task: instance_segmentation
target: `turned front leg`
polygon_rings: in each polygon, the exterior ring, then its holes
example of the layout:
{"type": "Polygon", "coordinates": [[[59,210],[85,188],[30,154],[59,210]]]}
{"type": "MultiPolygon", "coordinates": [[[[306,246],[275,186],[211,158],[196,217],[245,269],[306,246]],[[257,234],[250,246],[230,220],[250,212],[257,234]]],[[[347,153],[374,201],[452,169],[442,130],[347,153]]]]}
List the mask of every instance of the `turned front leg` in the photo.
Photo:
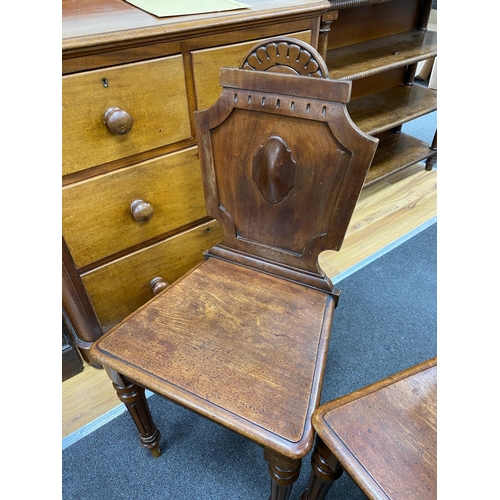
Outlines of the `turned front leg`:
{"type": "Polygon", "coordinates": [[[292,459],[281,455],[269,449],[264,449],[264,459],[268,462],[269,466],[268,470],[271,477],[271,491],[270,500],[289,500],[293,485],[299,477],[302,460],[300,459],[292,459]]]}
{"type": "Polygon", "coordinates": [[[152,419],[144,388],[141,387],[128,380],[113,370],[106,370],[112,381],[120,401],[124,403],[134,422],[139,432],[140,443],[144,447],[150,450],[154,457],[159,457],[161,453],[159,444],[161,435],[152,419]]]}
{"type": "Polygon", "coordinates": [[[311,459],[312,471],[307,489],[301,496],[301,500],[323,500],[325,497],[334,481],[338,479],[342,474],[343,470],[338,461],[321,439],[317,436],[315,447],[311,459]]]}

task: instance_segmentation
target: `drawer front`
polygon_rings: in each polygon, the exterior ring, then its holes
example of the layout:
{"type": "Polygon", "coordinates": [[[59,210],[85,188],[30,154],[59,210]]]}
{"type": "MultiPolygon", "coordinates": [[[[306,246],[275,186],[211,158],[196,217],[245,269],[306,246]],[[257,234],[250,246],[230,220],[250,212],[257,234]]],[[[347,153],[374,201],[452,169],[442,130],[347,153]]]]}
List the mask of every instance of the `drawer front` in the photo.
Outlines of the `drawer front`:
{"type": "Polygon", "coordinates": [[[62,190],[63,218],[63,236],[77,268],[81,267],[145,241],[189,224],[206,216],[205,203],[199,161],[196,146],[188,149],[134,165],[67,186],[62,190]],[[132,201],[142,200],[151,206],[135,204],[135,219],[131,210],[132,201]],[[152,210],[152,217],[146,221],[141,221],[144,215],[150,215],[152,210]]]}
{"type": "MultiPolygon", "coordinates": [[[[90,167],[109,162],[191,137],[191,132],[182,56],[179,55],[156,60],[126,65],[67,76],[62,78],[62,94],[63,106],[62,117],[63,175],[73,173],[90,167]],[[105,113],[112,108],[119,108],[129,114],[133,121],[131,130],[122,136],[112,133],[104,121],[105,113]]],[[[118,120],[119,114],[109,112],[108,120],[118,120]]]]}
{"type": "Polygon", "coordinates": [[[82,275],[81,277],[100,323],[105,332],[153,297],[149,282],[154,278],[160,276],[170,284],[203,260],[203,251],[209,248],[222,240],[222,231],[219,224],[215,221],[210,221],[122,258],[82,275]]]}
{"type": "MultiPolygon", "coordinates": [[[[243,59],[251,48],[260,42],[257,40],[254,41],[201,50],[192,52],[192,62],[196,95],[197,109],[205,109],[214,104],[222,92],[222,88],[219,84],[219,72],[221,67],[239,67],[243,59]]],[[[287,35],[286,36],[310,43],[311,39],[311,30],[287,35]]]]}

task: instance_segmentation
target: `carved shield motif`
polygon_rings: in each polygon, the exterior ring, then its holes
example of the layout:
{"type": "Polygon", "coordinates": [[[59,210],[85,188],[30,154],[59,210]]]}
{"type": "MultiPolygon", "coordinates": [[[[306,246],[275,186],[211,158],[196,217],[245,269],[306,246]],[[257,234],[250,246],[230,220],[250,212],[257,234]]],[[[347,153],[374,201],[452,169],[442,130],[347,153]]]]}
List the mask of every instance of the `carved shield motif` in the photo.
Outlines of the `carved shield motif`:
{"type": "Polygon", "coordinates": [[[252,177],[263,197],[271,204],[275,204],[281,201],[295,185],[296,169],[296,162],[292,155],[292,153],[282,138],[277,136],[270,136],[263,144],[259,146],[254,154],[252,177]]]}

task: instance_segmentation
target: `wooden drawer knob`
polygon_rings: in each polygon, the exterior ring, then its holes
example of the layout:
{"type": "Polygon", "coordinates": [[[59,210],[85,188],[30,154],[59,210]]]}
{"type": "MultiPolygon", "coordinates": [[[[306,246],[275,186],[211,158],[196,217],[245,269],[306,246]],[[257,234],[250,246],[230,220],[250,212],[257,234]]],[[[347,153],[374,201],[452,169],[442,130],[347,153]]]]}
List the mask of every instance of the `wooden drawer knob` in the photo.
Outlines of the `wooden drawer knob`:
{"type": "Polygon", "coordinates": [[[129,113],[122,109],[117,107],[112,107],[105,111],[104,116],[104,122],[110,131],[112,133],[116,135],[124,135],[128,133],[132,128],[133,120],[129,113]]]}
{"type": "Polygon", "coordinates": [[[138,222],[144,222],[148,221],[152,218],[154,214],[154,210],[152,205],[141,199],[137,199],[132,202],[130,206],[130,210],[133,218],[138,222]]]}
{"type": "Polygon", "coordinates": [[[162,277],[154,277],[150,282],[150,286],[155,296],[161,291],[169,286],[169,283],[165,281],[162,277]]]}

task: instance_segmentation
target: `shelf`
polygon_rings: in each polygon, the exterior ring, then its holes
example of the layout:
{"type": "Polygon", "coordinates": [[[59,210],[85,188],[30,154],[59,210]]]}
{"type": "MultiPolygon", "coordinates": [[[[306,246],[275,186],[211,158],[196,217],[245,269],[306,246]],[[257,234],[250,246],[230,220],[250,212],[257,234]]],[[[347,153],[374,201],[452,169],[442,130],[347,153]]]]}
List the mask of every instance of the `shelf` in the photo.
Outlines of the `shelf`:
{"type": "Polygon", "coordinates": [[[346,105],[352,119],[361,130],[370,135],[376,135],[431,112],[437,110],[437,91],[418,85],[399,85],[352,101],[346,105]]]}
{"type": "Polygon", "coordinates": [[[382,73],[395,68],[404,67],[437,56],[437,32],[413,30],[411,31],[334,49],[328,50],[326,62],[329,69],[329,77],[333,79],[348,80],[356,80],[382,73]]]}
{"type": "Polygon", "coordinates": [[[430,149],[430,145],[412,136],[402,133],[387,132],[379,136],[380,141],[371,167],[367,175],[364,186],[365,188],[374,183],[416,163],[424,160],[436,154],[434,150],[430,149]]]}

